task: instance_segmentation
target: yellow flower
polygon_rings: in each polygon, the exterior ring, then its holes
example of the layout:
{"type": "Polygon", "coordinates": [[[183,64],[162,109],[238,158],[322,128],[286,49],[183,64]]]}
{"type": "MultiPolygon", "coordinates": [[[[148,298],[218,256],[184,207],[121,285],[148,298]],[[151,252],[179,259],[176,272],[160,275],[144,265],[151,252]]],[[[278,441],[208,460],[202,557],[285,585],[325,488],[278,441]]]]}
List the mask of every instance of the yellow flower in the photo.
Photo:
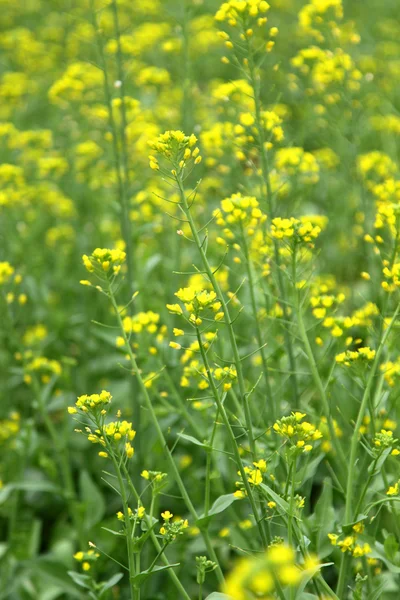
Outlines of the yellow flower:
{"type": "Polygon", "coordinates": [[[174,515],[167,510],[162,513],[161,512],[161,516],[165,521],[169,521],[173,516],[174,515]]]}
{"type": "Polygon", "coordinates": [[[391,496],[395,496],[399,494],[399,483],[397,482],[392,486],[390,486],[386,492],[387,495],[391,496]]]}

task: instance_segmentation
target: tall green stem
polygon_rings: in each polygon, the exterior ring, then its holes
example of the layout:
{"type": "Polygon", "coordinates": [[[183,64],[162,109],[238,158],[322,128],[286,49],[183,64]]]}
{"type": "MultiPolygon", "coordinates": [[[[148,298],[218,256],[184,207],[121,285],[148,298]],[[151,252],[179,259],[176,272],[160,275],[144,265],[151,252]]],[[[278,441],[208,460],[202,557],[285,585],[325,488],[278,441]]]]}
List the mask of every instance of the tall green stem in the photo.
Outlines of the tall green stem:
{"type": "MultiPolygon", "coordinates": [[[[172,581],[182,597],[186,600],[191,600],[189,596],[173,569],[172,568],[167,571],[172,581]]],[[[140,502],[140,496],[135,487],[132,481],[126,465],[122,462],[121,467],[125,476],[128,486],[133,496],[137,502],[140,502]]],[[[162,548],[153,530],[151,530],[150,536],[154,546],[162,561],[165,566],[169,566],[169,561],[163,552],[161,552],[162,548]]],[[[145,515],[146,524],[150,529],[152,526],[152,522],[154,499],[154,495],[151,500],[150,517],[145,515]]]]}
{"type": "MultiPolygon", "coordinates": [[[[131,234],[129,222],[129,202],[127,192],[127,185],[128,169],[126,153],[126,135],[125,133],[126,125],[125,100],[122,94],[121,103],[121,113],[123,130],[122,139],[125,139],[125,143],[122,143],[122,152],[125,156],[124,160],[121,156],[117,124],[114,117],[107,62],[100,33],[98,26],[95,8],[91,0],[92,23],[94,27],[100,65],[103,72],[103,87],[105,100],[107,108],[109,128],[111,132],[115,171],[117,176],[117,197],[120,208],[120,221],[122,234],[126,245],[128,276],[129,287],[132,294],[134,289],[133,270],[133,251],[131,234]]],[[[120,74],[122,72],[120,37],[118,32],[117,39],[117,54],[120,74]]],[[[115,6],[114,14],[118,23],[118,12],[115,6]]],[[[121,89],[123,94],[123,73],[121,74],[121,89]]],[[[115,0],[112,1],[114,7],[115,0]]]]}
{"type": "Polygon", "coordinates": [[[232,451],[234,455],[237,466],[239,469],[244,486],[251,505],[256,522],[258,527],[261,540],[264,547],[268,546],[268,541],[260,518],[251,487],[248,480],[240,454],[238,446],[222,401],[212,375],[207,355],[204,348],[200,333],[196,326],[196,333],[200,351],[207,376],[212,393],[225,426],[231,443],[232,451]]]}
{"type": "MultiPolygon", "coordinates": [[[[265,140],[264,129],[261,114],[260,82],[257,74],[254,60],[253,49],[249,41],[248,48],[249,70],[249,80],[253,90],[254,103],[255,107],[255,123],[258,135],[258,139],[261,163],[262,182],[262,194],[268,212],[271,219],[275,218],[275,212],[273,204],[273,196],[270,177],[270,171],[268,155],[265,146],[265,140]]],[[[285,321],[290,323],[291,317],[288,308],[286,291],[281,269],[281,263],[277,239],[273,241],[275,263],[277,268],[278,287],[282,300],[282,308],[285,321]]],[[[284,337],[288,355],[291,374],[290,377],[292,384],[292,394],[295,405],[298,397],[298,389],[296,371],[296,364],[291,336],[286,327],[284,329],[284,337]]]]}
{"type": "MultiPolygon", "coordinates": [[[[369,373],[364,393],[361,402],[353,432],[351,439],[349,463],[346,490],[346,494],[345,515],[344,520],[345,524],[350,523],[357,515],[353,513],[353,502],[354,482],[355,478],[354,471],[356,463],[360,429],[362,424],[372,387],[374,379],[386,341],[397,318],[400,308],[399,303],[387,327],[382,336],[372,365],[369,373]]],[[[337,595],[342,598],[346,581],[347,565],[347,553],[343,554],[337,589],[337,595]]]]}
{"type": "Polygon", "coordinates": [[[123,232],[127,250],[127,260],[130,290],[132,295],[134,291],[134,251],[129,218],[129,188],[130,180],[127,135],[127,121],[125,101],[125,81],[123,63],[123,56],[121,44],[121,36],[117,0],[112,0],[112,5],[117,46],[117,66],[118,86],[121,104],[120,108],[121,118],[120,137],[121,141],[122,175],[121,203],[123,223],[123,232]]]}
{"type": "Polygon", "coordinates": [[[351,439],[349,466],[347,481],[346,496],[345,519],[345,523],[349,523],[354,515],[352,514],[353,496],[354,471],[357,454],[357,450],[360,428],[361,427],[373,382],[386,341],[397,318],[400,308],[400,303],[396,309],[390,322],[382,337],[376,353],[375,358],[371,367],[356,421],[351,439]]]}
{"type": "Polygon", "coordinates": [[[273,400],[269,378],[267,358],[263,342],[260,324],[258,316],[257,304],[255,294],[255,284],[252,267],[247,241],[242,227],[242,243],[246,261],[246,268],[249,286],[250,297],[254,321],[255,320],[256,336],[262,363],[266,392],[266,403],[271,407],[271,420],[275,421],[277,417],[277,407],[275,401],[273,400]]]}
{"type": "Polygon", "coordinates": [[[182,178],[178,178],[177,181],[179,187],[181,206],[190,226],[191,232],[199,252],[204,269],[216,294],[221,304],[225,322],[228,332],[231,347],[233,354],[233,361],[235,365],[237,373],[240,392],[245,415],[246,425],[250,448],[253,460],[256,460],[256,452],[250,408],[243,375],[243,371],[234,331],[228,307],[221,290],[209,263],[198,233],[191,213],[183,186],[182,178]]]}
{"type": "Polygon", "coordinates": [[[125,526],[126,530],[126,538],[128,558],[129,576],[129,581],[131,597],[132,600],[139,600],[140,596],[140,590],[133,584],[133,577],[137,574],[135,556],[133,551],[132,538],[132,528],[129,514],[127,497],[124,482],[122,478],[118,462],[114,454],[113,449],[109,443],[106,436],[104,436],[107,450],[110,457],[113,463],[117,478],[123,506],[125,526]]]}
{"type": "MultiPolygon", "coordinates": [[[[133,353],[126,333],[124,329],[121,317],[114,295],[111,285],[109,283],[108,294],[116,315],[117,320],[129,355],[133,374],[135,375],[141,392],[150,415],[158,437],[164,451],[175,480],[181,493],[187,508],[195,522],[198,520],[198,515],[191,501],[176,464],[168,448],[167,443],[158,420],[152,403],[146,387],[141,375],[133,353]]],[[[224,577],[217,557],[208,534],[206,530],[201,530],[206,547],[211,559],[217,564],[216,573],[220,584],[224,584],[224,577]]]]}
{"type": "Polygon", "coordinates": [[[336,433],[335,428],[331,416],[331,410],[325,387],[322,381],[306,330],[303,318],[302,307],[298,300],[296,308],[296,312],[299,332],[303,343],[308,362],[315,385],[319,393],[320,398],[322,402],[327,419],[330,436],[334,447],[343,469],[343,467],[346,463],[346,459],[336,433]]]}

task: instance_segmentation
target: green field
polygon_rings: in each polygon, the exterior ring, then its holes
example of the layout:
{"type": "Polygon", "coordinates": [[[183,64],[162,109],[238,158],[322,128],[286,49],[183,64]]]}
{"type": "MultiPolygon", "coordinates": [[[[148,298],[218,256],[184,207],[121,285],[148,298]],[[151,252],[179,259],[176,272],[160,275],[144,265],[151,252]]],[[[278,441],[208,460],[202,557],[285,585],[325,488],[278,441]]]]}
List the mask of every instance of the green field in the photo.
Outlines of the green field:
{"type": "Polygon", "coordinates": [[[400,592],[400,447],[398,422],[400,418],[400,14],[397,0],[200,0],[0,0],[0,600],[398,600],[400,592]]]}

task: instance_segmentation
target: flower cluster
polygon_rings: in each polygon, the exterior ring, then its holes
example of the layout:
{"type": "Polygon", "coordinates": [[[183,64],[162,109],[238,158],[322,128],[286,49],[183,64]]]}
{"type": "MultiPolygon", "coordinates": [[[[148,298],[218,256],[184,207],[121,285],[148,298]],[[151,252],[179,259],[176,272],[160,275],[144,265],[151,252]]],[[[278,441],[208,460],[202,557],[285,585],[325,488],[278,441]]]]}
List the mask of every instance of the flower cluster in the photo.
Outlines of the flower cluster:
{"type": "Polygon", "coordinates": [[[332,545],[339,547],[342,553],[348,552],[353,556],[357,558],[364,556],[371,553],[372,549],[368,543],[360,544],[357,543],[357,534],[361,534],[364,529],[363,523],[358,523],[352,527],[354,532],[352,535],[347,535],[342,540],[338,534],[329,533],[328,537],[332,545]]]}
{"type": "Polygon", "coordinates": [[[94,564],[101,555],[93,549],[91,549],[85,552],[81,551],[76,552],[73,557],[77,562],[81,563],[83,571],[88,571],[92,568],[93,562],[94,564]]]}
{"type": "MultiPolygon", "coordinates": [[[[331,452],[333,448],[329,430],[328,421],[327,417],[323,416],[320,421],[318,428],[321,432],[323,437],[323,442],[322,440],[321,447],[322,451],[326,453],[331,452]]],[[[339,438],[343,437],[343,430],[339,427],[338,422],[334,419],[332,419],[332,423],[334,432],[336,437],[339,438]]]]}
{"type": "MultiPolygon", "coordinates": [[[[135,521],[143,519],[146,513],[145,509],[143,506],[139,506],[138,508],[133,511],[129,506],[127,511],[129,519],[135,521]]],[[[125,516],[123,512],[119,511],[116,516],[118,520],[123,522],[125,520],[125,516]]]]}
{"type": "Polygon", "coordinates": [[[273,427],[274,431],[279,435],[287,439],[291,446],[296,448],[303,452],[308,452],[312,450],[313,446],[310,442],[316,441],[322,438],[322,432],[309,422],[303,420],[306,415],[299,412],[294,412],[291,415],[276,421],[273,427]]]}
{"type": "Polygon", "coordinates": [[[143,470],[141,474],[141,477],[150,482],[153,486],[157,486],[161,484],[165,479],[167,476],[167,474],[159,471],[155,471],[143,470]]]}
{"type": "Polygon", "coordinates": [[[232,366],[218,367],[213,370],[213,376],[215,380],[222,383],[223,389],[225,393],[230,390],[232,386],[232,382],[236,381],[237,377],[237,371],[235,365],[230,365],[232,366]]]}
{"type": "MultiPolygon", "coordinates": [[[[110,392],[103,390],[100,394],[84,395],[78,397],[75,406],[68,407],[68,413],[73,415],[78,414],[86,415],[90,422],[95,428],[87,426],[85,428],[88,440],[95,444],[100,444],[104,449],[99,452],[99,456],[103,458],[108,458],[110,449],[119,455],[122,451],[127,459],[132,458],[134,454],[134,449],[131,443],[136,436],[136,432],[133,428],[132,423],[125,420],[106,423],[105,420],[112,398],[110,392]]],[[[116,416],[120,417],[121,414],[119,410],[116,416]]],[[[82,433],[82,430],[76,430],[77,432],[82,433]]]]}
{"type": "Polygon", "coordinates": [[[335,359],[337,363],[347,367],[349,367],[354,363],[366,362],[374,360],[376,352],[369,347],[361,347],[354,351],[348,350],[337,355],[336,355],[335,359]]]}
{"type": "Polygon", "coordinates": [[[302,575],[300,568],[296,565],[294,552],[292,548],[283,544],[274,544],[269,547],[264,555],[239,560],[236,565],[228,576],[224,588],[224,592],[233,600],[246,600],[251,597],[260,597],[267,598],[271,597],[275,589],[276,582],[278,582],[283,586],[295,586],[300,582],[302,575]]]}
{"type": "MultiPolygon", "coordinates": [[[[150,334],[151,338],[155,337],[155,341],[159,344],[161,344],[165,337],[167,330],[166,326],[160,324],[160,315],[152,311],[142,311],[130,316],[125,316],[123,319],[123,328],[128,337],[132,334],[150,334]]],[[[116,337],[116,346],[124,349],[125,345],[125,339],[121,336],[116,337]]],[[[152,345],[148,347],[150,355],[156,355],[158,351],[156,346],[152,345]]],[[[137,349],[141,345],[135,342],[132,344],[134,349],[137,349]]]]}
{"type": "Polygon", "coordinates": [[[321,227],[318,225],[314,225],[311,220],[307,220],[307,218],[299,219],[293,217],[287,218],[276,217],[272,220],[270,232],[271,237],[278,240],[291,241],[295,243],[304,244],[313,249],[314,245],[314,240],[318,237],[321,232],[321,227]]]}
{"type": "MultiPolygon", "coordinates": [[[[200,149],[196,146],[197,138],[193,133],[189,136],[185,135],[182,131],[167,131],[159,136],[156,140],[148,142],[150,147],[154,153],[160,156],[169,163],[172,168],[171,172],[173,176],[180,176],[183,172],[185,168],[191,164],[197,165],[201,162],[200,149]]],[[[149,156],[150,166],[153,170],[160,170],[160,166],[157,157],[152,154],[149,156]]]]}
{"type": "Polygon", "coordinates": [[[169,511],[167,510],[160,514],[163,519],[163,524],[160,529],[160,533],[164,539],[165,543],[170,543],[176,540],[177,537],[183,535],[184,532],[189,526],[187,519],[173,519],[174,515],[169,511]]]}
{"type": "Polygon", "coordinates": [[[270,7],[266,1],[262,0],[229,0],[223,3],[215,16],[215,19],[220,22],[227,21],[230,26],[235,27],[240,23],[250,24],[252,20],[256,21],[259,16],[267,13],[270,7]]]}
{"type": "Polygon", "coordinates": [[[112,399],[111,393],[104,390],[99,394],[95,394],[89,395],[85,394],[78,397],[75,406],[68,407],[69,414],[75,414],[81,411],[84,413],[92,412],[95,413],[105,414],[105,410],[104,406],[111,403],[112,399]]]}
{"type": "MultiPolygon", "coordinates": [[[[30,384],[32,381],[32,377],[33,373],[38,373],[42,382],[46,383],[50,381],[51,376],[59,377],[62,373],[62,367],[59,361],[42,356],[38,356],[26,361],[24,367],[25,372],[24,379],[25,383],[30,384]]],[[[29,358],[30,352],[29,350],[24,356],[25,360],[29,358]]]]}
{"type": "Polygon", "coordinates": [[[5,261],[6,262],[0,262],[0,285],[3,285],[8,282],[14,273],[14,269],[11,265],[10,263],[5,261]]]}
{"type": "Polygon", "coordinates": [[[12,439],[17,435],[20,429],[20,414],[14,411],[5,419],[0,419],[0,444],[3,444],[12,439]]]}
{"type": "Polygon", "coordinates": [[[304,151],[304,149],[299,147],[291,147],[289,148],[282,148],[277,151],[274,160],[274,165],[279,175],[285,179],[297,179],[300,183],[308,185],[315,184],[319,181],[319,174],[320,168],[317,159],[312,153],[304,151]]]}
{"type": "MultiPolygon", "coordinates": [[[[385,449],[391,448],[398,443],[398,439],[394,438],[392,430],[381,429],[381,431],[376,434],[373,440],[373,444],[375,452],[380,452],[385,449]]],[[[392,451],[392,455],[396,456],[400,454],[400,452],[396,447],[392,451]]]]}
{"type": "MultiPolygon", "coordinates": [[[[245,465],[244,469],[248,483],[252,486],[259,486],[263,481],[263,477],[267,470],[267,464],[264,458],[252,463],[254,464],[250,467],[245,465]]],[[[236,481],[235,484],[238,489],[234,492],[234,496],[239,499],[243,498],[247,495],[244,483],[241,478],[241,481],[236,481]]],[[[239,471],[237,475],[241,475],[239,471]]]]}
{"type": "Polygon", "coordinates": [[[394,387],[398,378],[400,375],[400,356],[396,360],[390,361],[385,362],[380,365],[380,369],[384,375],[385,380],[390,387],[394,387]]]}
{"type": "Polygon", "coordinates": [[[337,34],[337,25],[336,20],[341,20],[343,17],[343,11],[342,0],[312,0],[303,6],[300,11],[298,16],[300,29],[303,35],[311,35],[317,42],[322,43],[325,39],[324,35],[320,32],[321,22],[324,20],[328,27],[331,35],[337,34]]]}
{"type": "MultiPolygon", "coordinates": [[[[120,452],[122,448],[127,459],[132,458],[134,454],[134,449],[130,442],[135,438],[136,432],[133,428],[132,423],[125,421],[116,421],[101,425],[100,428],[93,430],[88,427],[85,429],[88,434],[88,440],[93,443],[98,443],[105,448],[108,446],[107,442],[112,445],[112,448],[120,452]]],[[[106,458],[110,457],[108,451],[99,451],[99,456],[106,458]]]]}
{"type": "Polygon", "coordinates": [[[225,237],[228,241],[241,240],[244,234],[251,237],[262,227],[268,217],[263,213],[259,207],[259,203],[255,197],[243,196],[239,193],[237,193],[221,201],[220,205],[220,209],[214,209],[213,216],[215,217],[217,225],[224,228],[223,231],[225,237]]]}
{"type": "Polygon", "coordinates": [[[395,263],[390,266],[384,266],[383,270],[383,274],[386,280],[381,283],[383,289],[388,292],[393,292],[397,290],[400,286],[400,263],[395,263]]]}
{"type": "MultiPolygon", "coordinates": [[[[215,320],[218,321],[224,317],[224,313],[220,311],[221,307],[221,302],[218,300],[215,291],[201,290],[191,285],[190,287],[182,288],[177,292],[175,294],[184,305],[189,317],[185,316],[187,321],[194,326],[199,327],[202,323],[202,317],[200,316],[206,309],[210,309],[215,315],[215,320]]],[[[179,304],[167,304],[167,308],[172,314],[183,315],[183,310],[179,304]]],[[[175,348],[181,345],[171,342],[175,348]]]]}
{"type": "MultiPolygon", "coordinates": [[[[87,272],[96,274],[101,279],[103,279],[109,275],[116,275],[120,272],[121,266],[125,261],[126,257],[126,253],[122,250],[118,249],[96,248],[90,256],[83,255],[82,260],[87,272]]],[[[88,282],[82,280],[81,284],[87,284],[88,282]]]]}

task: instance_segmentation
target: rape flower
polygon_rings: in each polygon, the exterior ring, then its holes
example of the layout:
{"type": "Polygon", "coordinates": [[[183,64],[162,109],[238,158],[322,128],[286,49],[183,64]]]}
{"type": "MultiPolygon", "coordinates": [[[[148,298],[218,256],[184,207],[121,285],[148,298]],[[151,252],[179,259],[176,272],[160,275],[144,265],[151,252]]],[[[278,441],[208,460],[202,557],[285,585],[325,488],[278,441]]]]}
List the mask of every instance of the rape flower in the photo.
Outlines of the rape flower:
{"type": "Polygon", "coordinates": [[[68,407],[69,414],[75,414],[80,411],[86,413],[92,411],[103,410],[105,405],[110,404],[112,399],[111,393],[104,390],[99,394],[95,394],[89,395],[85,394],[78,397],[74,407],[68,407]]]}
{"type": "MultiPolygon", "coordinates": [[[[201,162],[200,149],[196,146],[197,138],[193,133],[189,136],[185,135],[182,131],[167,131],[154,140],[148,142],[151,149],[162,158],[164,163],[173,168],[169,171],[175,177],[180,177],[184,172],[185,168],[191,165],[196,165],[201,162]]],[[[153,170],[160,170],[160,166],[157,157],[152,154],[149,156],[150,166],[153,170]]]]}
{"type": "Polygon", "coordinates": [[[126,253],[119,249],[96,248],[90,256],[83,255],[82,260],[87,272],[94,273],[102,279],[110,273],[114,276],[118,274],[126,258],[126,253]]]}
{"type": "Polygon", "coordinates": [[[9,281],[14,272],[14,269],[9,262],[0,262],[0,285],[3,285],[9,281]]]}
{"type": "Polygon", "coordinates": [[[392,486],[390,486],[386,492],[387,495],[390,496],[397,496],[399,493],[399,482],[397,482],[392,486]]]}
{"type": "Polygon", "coordinates": [[[295,561],[295,556],[293,550],[287,546],[281,543],[270,545],[264,555],[255,557],[245,558],[238,561],[226,580],[226,584],[223,589],[224,593],[235,600],[246,600],[250,595],[259,596],[270,597],[275,588],[275,582],[278,581],[282,585],[296,586],[301,579],[301,572],[295,561]]]}
{"type": "Polygon", "coordinates": [[[322,432],[314,426],[308,422],[301,422],[306,415],[299,412],[293,412],[289,417],[284,417],[276,422],[273,426],[274,431],[279,435],[286,438],[292,447],[297,449],[298,452],[308,452],[312,450],[313,445],[306,442],[316,441],[322,438],[322,432]]]}
{"type": "Polygon", "coordinates": [[[335,359],[338,364],[342,364],[347,367],[351,366],[353,362],[366,361],[372,361],[375,357],[376,351],[368,347],[362,347],[357,350],[353,351],[348,350],[335,356],[335,359]]]}

